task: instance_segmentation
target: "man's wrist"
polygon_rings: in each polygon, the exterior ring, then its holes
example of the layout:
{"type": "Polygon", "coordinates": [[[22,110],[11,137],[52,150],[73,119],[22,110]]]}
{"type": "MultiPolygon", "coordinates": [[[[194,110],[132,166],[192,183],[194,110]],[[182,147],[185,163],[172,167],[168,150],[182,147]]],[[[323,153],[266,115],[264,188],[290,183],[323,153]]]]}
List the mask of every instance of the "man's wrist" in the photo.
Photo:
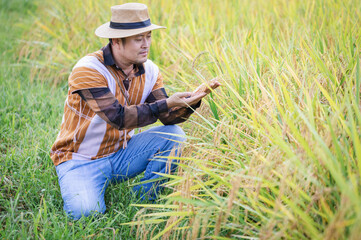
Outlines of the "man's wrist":
{"type": "Polygon", "coordinates": [[[174,107],[174,105],[173,101],[169,98],[167,98],[166,101],[167,109],[170,109],[174,107]]]}
{"type": "Polygon", "coordinates": [[[168,102],[167,100],[169,99],[164,99],[162,100],[158,100],[157,102],[159,113],[166,112],[170,109],[169,104],[168,106],[168,102]]]}

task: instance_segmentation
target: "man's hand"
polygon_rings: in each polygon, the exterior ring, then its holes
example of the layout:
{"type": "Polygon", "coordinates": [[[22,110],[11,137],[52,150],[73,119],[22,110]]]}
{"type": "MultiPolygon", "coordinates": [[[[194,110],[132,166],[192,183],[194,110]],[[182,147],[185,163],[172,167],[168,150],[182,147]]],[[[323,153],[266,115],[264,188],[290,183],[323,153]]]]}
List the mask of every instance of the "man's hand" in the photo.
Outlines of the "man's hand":
{"type": "Polygon", "coordinates": [[[169,97],[166,101],[169,109],[175,107],[177,108],[188,107],[197,103],[205,96],[207,95],[205,92],[196,94],[189,92],[178,92],[169,97]]]}
{"type": "Polygon", "coordinates": [[[193,91],[194,94],[198,94],[204,92],[207,94],[208,94],[213,90],[220,86],[221,86],[221,84],[218,77],[215,78],[206,83],[201,84],[197,89],[193,91]]]}

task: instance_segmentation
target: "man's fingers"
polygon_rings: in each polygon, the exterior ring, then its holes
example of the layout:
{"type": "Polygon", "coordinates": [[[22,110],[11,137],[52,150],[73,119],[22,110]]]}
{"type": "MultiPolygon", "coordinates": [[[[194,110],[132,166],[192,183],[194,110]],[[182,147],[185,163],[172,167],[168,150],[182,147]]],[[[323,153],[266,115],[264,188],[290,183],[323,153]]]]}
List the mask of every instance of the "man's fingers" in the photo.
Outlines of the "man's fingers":
{"type": "Polygon", "coordinates": [[[168,107],[172,108],[173,107],[185,107],[193,105],[197,103],[204,97],[207,95],[205,92],[203,92],[195,94],[191,92],[179,92],[174,94],[169,98],[167,100],[168,107]]]}
{"type": "Polygon", "coordinates": [[[215,87],[218,87],[222,85],[221,83],[217,81],[215,84],[215,87]]]}
{"type": "Polygon", "coordinates": [[[178,92],[180,93],[176,93],[176,96],[179,98],[186,98],[190,96],[192,94],[189,92],[178,92]]]}
{"type": "Polygon", "coordinates": [[[202,93],[195,95],[190,97],[190,98],[185,99],[185,101],[188,105],[192,105],[198,102],[205,96],[206,96],[206,93],[202,93]]]}

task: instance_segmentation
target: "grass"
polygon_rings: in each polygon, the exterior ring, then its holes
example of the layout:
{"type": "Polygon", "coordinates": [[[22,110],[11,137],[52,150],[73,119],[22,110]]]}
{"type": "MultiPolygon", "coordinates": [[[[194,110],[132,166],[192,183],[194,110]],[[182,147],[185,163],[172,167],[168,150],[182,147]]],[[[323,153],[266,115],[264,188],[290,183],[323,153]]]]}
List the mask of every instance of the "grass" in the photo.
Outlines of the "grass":
{"type": "Polygon", "coordinates": [[[181,238],[246,239],[358,239],[361,221],[360,188],[361,167],[360,58],[360,6],[355,0],[337,1],[288,1],[282,0],[260,1],[142,1],[149,5],[153,22],[167,26],[167,30],[154,32],[150,58],[159,64],[165,78],[168,92],[190,90],[205,80],[220,75],[224,85],[204,100],[202,108],[183,126],[189,137],[178,172],[167,185],[174,190],[166,194],[158,205],[140,205],[129,195],[128,187],[132,182],[114,186],[106,194],[108,213],[97,219],[86,219],[76,222],[69,221],[62,212],[61,200],[55,172],[47,152],[56,136],[60,122],[66,90],[66,78],[75,62],[85,54],[98,49],[107,42],[95,37],[91,30],[109,19],[109,7],[120,2],[75,1],[62,0],[46,4],[25,2],[25,8],[18,2],[2,2],[1,19],[8,24],[21,16],[27,16],[13,25],[2,24],[1,33],[9,38],[1,46],[4,55],[1,66],[1,179],[0,218],[2,238],[112,238],[177,239],[181,238]]]}

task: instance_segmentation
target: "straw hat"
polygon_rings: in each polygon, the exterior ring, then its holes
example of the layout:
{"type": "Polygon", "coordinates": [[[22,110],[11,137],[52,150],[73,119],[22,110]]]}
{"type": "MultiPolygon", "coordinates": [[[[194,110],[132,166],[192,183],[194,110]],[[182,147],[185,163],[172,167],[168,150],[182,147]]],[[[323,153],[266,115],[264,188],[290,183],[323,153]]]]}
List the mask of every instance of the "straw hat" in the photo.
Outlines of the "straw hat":
{"type": "Polygon", "coordinates": [[[138,3],[127,3],[120,5],[112,6],[111,9],[112,16],[111,17],[111,21],[106,23],[102,25],[96,29],[95,33],[98,37],[105,38],[122,38],[131,36],[146,32],[157,29],[164,28],[166,27],[156,25],[151,23],[150,19],[146,5],[138,3]]]}

